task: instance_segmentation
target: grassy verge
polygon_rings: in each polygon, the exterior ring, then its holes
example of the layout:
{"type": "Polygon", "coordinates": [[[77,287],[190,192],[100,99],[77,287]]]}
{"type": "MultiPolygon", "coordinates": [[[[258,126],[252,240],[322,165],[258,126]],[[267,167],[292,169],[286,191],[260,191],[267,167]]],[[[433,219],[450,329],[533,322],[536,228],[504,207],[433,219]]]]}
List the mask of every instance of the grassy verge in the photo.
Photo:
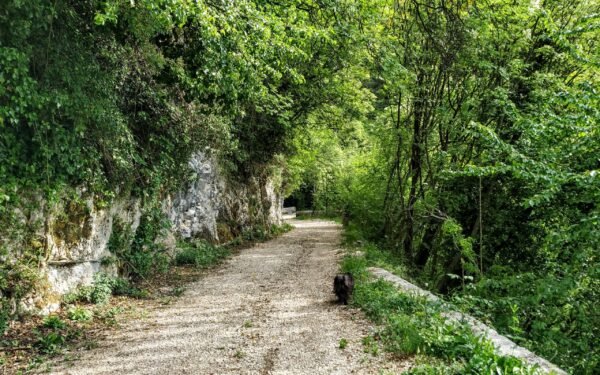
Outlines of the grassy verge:
{"type": "MultiPolygon", "coordinates": [[[[409,374],[537,374],[540,370],[525,365],[518,358],[497,355],[489,341],[475,336],[466,325],[449,321],[443,316],[444,306],[421,298],[405,294],[397,290],[393,285],[380,280],[372,281],[366,270],[367,266],[377,265],[381,266],[386,260],[385,254],[372,245],[362,246],[358,255],[348,255],[342,263],[342,271],[352,273],[355,277],[355,285],[353,305],[362,309],[370,319],[379,325],[379,331],[369,340],[378,340],[383,346],[385,350],[400,356],[418,355],[417,366],[410,370],[409,374]]],[[[388,268],[395,266],[387,263],[388,268]]]]}
{"type": "Polygon", "coordinates": [[[46,317],[33,316],[23,317],[22,321],[14,322],[4,335],[0,336],[0,374],[21,374],[46,370],[48,359],[60,355],[67,361],[76,359],[75,352],[96,347],[99,339],[107,332],[118,329],[124,323],[131,319],[141,319],[147,316],[147,310],[153,307],[170,304],[183,294],[188,284],[195,281],[209,269],[216,266],[229,256],[254,243],[269,240],[291,230],[292,226],[285,224],[281,226],[272,226],[266,229],[255,229],[244,232],[240,237],[223,246],[213,245],[203,240],[179,241],[177,245],[178,250],[166,273],[157,273],[133,283],[126,279],[112,277],[101,273],[96,275],[92,285],[82,287],[63,297],[60,311],[46,317]]]}

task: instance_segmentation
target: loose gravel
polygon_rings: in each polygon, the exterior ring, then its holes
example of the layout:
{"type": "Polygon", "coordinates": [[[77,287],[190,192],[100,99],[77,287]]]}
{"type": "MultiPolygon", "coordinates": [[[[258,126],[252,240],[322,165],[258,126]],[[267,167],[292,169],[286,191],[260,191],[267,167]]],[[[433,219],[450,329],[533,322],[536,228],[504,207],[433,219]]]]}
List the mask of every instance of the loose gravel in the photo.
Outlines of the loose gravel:
{"type": "Polygon", "coordinates": [[[147,318],[128,323],[112,337],[102,340],[96,348],[83,352],[77,361],[54,363],[52,373],[61,374],[373,374],[400,373],[411,365],[408,361],[396,361],[384,354],[373,355],[366,352],[361,340],[374,329],[362,316],[360,311],[336,304],[332,284],[341,254],[339,225],[326,221],[313,220],[309,221],[290,221],[296,229],[276,239],[243,251],[230,259],[222,266],[190,285],[185,293],[173,304],[149,311],[147,318]],[[345,339],[348,343],[344,349],[340,348],[340,339],[345,339]]]}

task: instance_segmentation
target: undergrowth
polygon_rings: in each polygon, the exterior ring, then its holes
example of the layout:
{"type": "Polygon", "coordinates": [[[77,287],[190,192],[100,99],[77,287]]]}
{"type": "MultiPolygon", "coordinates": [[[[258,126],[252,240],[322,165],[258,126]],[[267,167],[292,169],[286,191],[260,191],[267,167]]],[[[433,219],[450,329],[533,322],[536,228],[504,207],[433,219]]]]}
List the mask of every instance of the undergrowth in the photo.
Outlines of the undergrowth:
{"type": "Polygon", "coordinates": [[[247,242],[264,241],[274,238],[278,236],[291,230],[292,226],[286,222],[281,225],[259,226],[253,227],[243,231],[241,237],[236,241],[239,243],[247,242]]]}
{"type": "Polygon", "coordinates": [[[199,268],[206,268],[218,263],[230,254],[230,252],[227,248],[213,245],[206,241],[200,240],[195,241],[181,241],[177,244],[180,250],[174,260],[174,264],[179,266],[184,265],[192,265],[199,268]]]}
{"type": "Polygon", "coordinates": [[[225,244],[221,245],[214,245],[207,241],[200,239],[187,240],[178,242],[178,252],[174,259],[173,264],[178,266],[187,265],[192,265],[199,268],[206,268],[219,263],[225,258],[231,254],[230,249],[250,243],[266,241],[276,237],[291,230],[292,226],[286,222],[281,225],[257,226],[244,230],[241,235],[225,244]]]}
{"type": "MultiPolygon", "coordinates": [[[[451,296],[443,296],[453,307],[480,320],[493,327],[501,334],[571,372],[581,374],[596,374],[598,367],[598,346],[594,344],[597,334],[598,328],[593,322],[594,317],[583,313],[595,301],[592,295],[584,302],[575,303],[576,297],[565,292],[574,281],[570,276],[558,281],[550,275],[542,278],[532,273],[522,273],[506,267],[494,266],[480,281],[465,280],[462,289],[457,289],[451,296]],[[569,335],[562,334],[564,327],[572,327],[569,335]]],[[[401,257],[389,250],[384,249],[364,239],[364,234],[360,229],[351,224],[345,228],[343,236],[344,245],[360,255],[365,267],[380,267],[389,271],[427,289],[435,289],[435,284],[425,275],[417,277],[406,269],[401,257]]],[[[584,290],[588,285],[584,283],[577,291],[584,290]]],[[[592,283],[591,279],[586,283],[592,283]]]]}
{"type": "Polygon", "coordinates": [[[128,296],[136,298],[142,298],[147,297],[148,293],[147,291],[137,288],[126,279],[117,277],[112,277],[104,273],[99,273],[94,276],[94,281],[91,285],[81,287],[63,297],[63,301],[67,304],[71,304],[81,302],[95,304],[106,304],[112,295],[119,295],[128,296]]]}
{"type": "Polygon", "coordinates": [[[424,354],[436,360],[422,364],[410,370],[409,374],[540,374],[537,368],[527,366],[519,359],[496,354],[492,343],[473,334],[469,327],[464,324],[448,321],[443,315],[445,310],[442,305],[417,297],[401,293],[391,284],[381,280],[370,282],[366,269],[369,263],[365,256],[348,256],[343,261],[342,270],[353,274],[355,278],[353,305],[361,308],[369,318],[381,326],[375,337],[380,340],[385,350],[400,356],[424,354]]]}

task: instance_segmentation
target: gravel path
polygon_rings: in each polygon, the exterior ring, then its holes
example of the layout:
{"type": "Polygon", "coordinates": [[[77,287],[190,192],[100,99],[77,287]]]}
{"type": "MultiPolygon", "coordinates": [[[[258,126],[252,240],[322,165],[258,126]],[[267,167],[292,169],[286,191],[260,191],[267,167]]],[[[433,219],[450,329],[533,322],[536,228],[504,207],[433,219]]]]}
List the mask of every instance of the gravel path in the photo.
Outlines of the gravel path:
{"type": "Polygon", "coordinates": [[[150,311],[147,319],[131,322],[109,339],[101,342],[97,348],[83,353],[79,360],[54,366],[53,373],[62,374],[360,374],[401,373],[409,364],[391,360],[382,354],[375,356],[363,352],[362,338],[368,334],[370,327],[358,311],[335,304],[332,289],[332,280],[338,268],[340,227],[332,222],[316,221],[293,221],[294,230],[276,239],[243,251],[229,260],[226,264],[189,286],[184,295],[174,304],[150,311]],[[344,337],[348,343],[345,349],[339,349],[339,342],[344,337]]]}

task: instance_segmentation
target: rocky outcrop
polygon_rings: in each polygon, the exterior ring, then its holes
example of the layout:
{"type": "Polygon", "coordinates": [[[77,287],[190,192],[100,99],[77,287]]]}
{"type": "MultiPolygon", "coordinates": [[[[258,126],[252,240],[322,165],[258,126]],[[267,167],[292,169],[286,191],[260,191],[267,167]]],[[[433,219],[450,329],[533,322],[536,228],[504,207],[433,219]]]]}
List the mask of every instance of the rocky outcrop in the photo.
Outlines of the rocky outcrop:
{"type": "MultiPolygon", "coordinates": [[[[117,274],[115,263],[110,261],[113,256],[107,247],[117,221],[134,234],[139,225],[143,210],[140,199],[131,197],[118,198],[107,204],[100,201],[98,197],[79,190],[71,200],[65,199],[51,209],[45,204],[38,231],[39,245],[45,247],[46,258],[40,265],[42,291],[38,290],[24,302],[30,310],[49,311],[57,308],[61,296],[81,286],[93,283],[94,275],[101,271],[110,274],[117,274]]],[[[271,225],[281,223],[281,200],[278,186],[271,175],[256,177],[242,183],[229,181],[221,172],[215,159],[203,153],[196,153],[189,162],[193,173],[191,182],[179,192],[163,199],[162,210],[171,223],[171,231],[161,241],[174,252],[177,237],[182,238],[200,237],[215,242],[227,241],[245,229],[254,225],[271,225]]]]}
{"type": "Polygon", "coordinates": [[[107,246],[112,232],[114,222],[117,218],[128,226],[132,231],[136,230],[140,222],[141,210],[139,199],[132,198],[115,200],[110,206],[103,208],[97,208],[93,197],[89,197],[82,202],[73,201],[56,210],[60,214],[50,217],[48,228],[46,232],[46,241],[49,252],[49,258],[47,264],[47,278],[52,291],[60,295],[67,293],[79,285],[91,284],[94,274],[101,271],[111,274],[117,273],[113,266],[105,261],[111,257],[107,246]]]}
{"type": "Polygon", "coordinates": [[[228,230],[236,232],[256,224],[268,225],[281,223],[282,219],[281,209],[282,205],[282,200],[279,193],[279,186],[275,186],[272,176],[254,177],[249,179],[243,183],[226,180],[219,171],[218,165],[213,159],[202,153],[197,153],[192,158],[190,162],[195,178],[188,188],[181,191],[166,203],[164,209],[173,224],[174,232],[183,238],[198,237],[206,238],[218,243],[226,240],[219,237],[218,223],[229,226],[228,230]]]}
{"type": "Polygon", "coordinates": [[[218,241],[217,228],[217,221],[223,202],[223,195],[226,189],[227,185],[218,172],[218,166],[213,160],[202,153],[196,153],[190,161],[190,166],[193,172],[193,179],[189,186],[173,196],[168,198],[163,208],[173,225],[173,230],[183,238],[202,237],[218,241]]]}

